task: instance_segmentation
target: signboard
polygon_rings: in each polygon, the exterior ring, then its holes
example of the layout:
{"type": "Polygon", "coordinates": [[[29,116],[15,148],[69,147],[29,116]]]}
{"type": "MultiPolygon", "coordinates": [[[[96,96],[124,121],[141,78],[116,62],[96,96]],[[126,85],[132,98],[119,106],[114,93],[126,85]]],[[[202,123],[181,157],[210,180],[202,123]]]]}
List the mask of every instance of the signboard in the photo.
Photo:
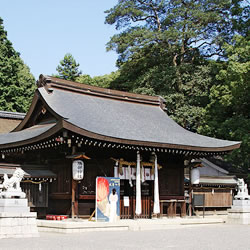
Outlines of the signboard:
{"type": "Polygon", "coordinates": [[[97,177],[96,180],[96,221],[99,221],[114,222],[120,219],[120,178],[110,177],[97,177]]]}
{"type": "Polygon", "coordinates": [[[193,200],[192,198],[193,206],[195,207],[199,207],[200,205],[200,207],[204,206],[205,200],[205,195],[203,194],[193,194],[193,200]]]}
{"type": "Polygon", "coordinates": [[[84,162],[81,160],[74,160],[72,164],[72,176],[74,180],[82,180],[84,176],[84,162]]]}
{"type": "Polygon", "coordinates": [[[192,203],[193,207],[203,207],[203,217],[204,219],[205,211],[205,194],[193,194],[192,203]]]}
{"type": "Polygon", "coordinates": [[[124,207],[129,207],[129,196],[125,196],[123,197],[124,203],[124,207]]]}

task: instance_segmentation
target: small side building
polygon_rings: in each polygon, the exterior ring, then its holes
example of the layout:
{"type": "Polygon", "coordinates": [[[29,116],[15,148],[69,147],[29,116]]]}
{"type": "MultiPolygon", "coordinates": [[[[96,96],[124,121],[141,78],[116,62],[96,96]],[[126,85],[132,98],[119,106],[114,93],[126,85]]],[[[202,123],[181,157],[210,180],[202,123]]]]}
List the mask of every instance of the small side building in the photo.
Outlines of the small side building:
{"type": "Polygon", "coordinates": [[[4,111],[0,111],[0,134],[3,133],[7,133],[15,129],[20,123],[24,118],[25,117],[25,113],[13,112],[4,111]]]}
{"type": "MultiPolygon", "coordinates": [[[[199,183],[191,185],[192,192],[192,197],[193,209],[196,214],[200,214],[203,208],[197,201],[202,196],[204,196],[204,203],[206,214],[226,214],[227,209],[231,207],[233,199],[234,194],[237,186],[237,177],[233,174],[232,174],[227,170],[215,164],[209,159],[201,158],[200,161],[199,173],[200,173],[199,183]]],[[[188,170],[185,173],[185,189],[187,194],[190,187],[189,179],[190,181],[188,170]]]]}

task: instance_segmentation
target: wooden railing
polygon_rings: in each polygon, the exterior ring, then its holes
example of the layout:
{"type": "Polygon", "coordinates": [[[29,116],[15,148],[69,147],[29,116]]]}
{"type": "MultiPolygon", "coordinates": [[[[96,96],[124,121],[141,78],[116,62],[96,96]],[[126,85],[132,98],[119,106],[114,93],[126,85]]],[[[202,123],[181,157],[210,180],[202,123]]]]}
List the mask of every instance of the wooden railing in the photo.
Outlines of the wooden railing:
{"type": "Polygon", "coordinates": [[[161,217],[164,215],[166,215],[171,218],[176,217],[177,211],[177,207],[179,210],[181,218],[186,216],[186,203],[184,197],[185,196],[161,196],[160,199],[160,213],[161,217]],[[166,213],[164,213],[164,206],[166,206],[166,213]]]}
{"type": "Polygon", "coordinates": [[[143,218],[151,218],[152,208],[152,197],[148,196],[142,196],[141,201],[142,208],[142,212],[141,215],[136,215],[135,213],[136,205],[136,201],[135,197],[129,197],[129,207],[124,206],[124,202],[123,197],[121,197],[120,202],[120,218],[123,219],[143,218]]]}

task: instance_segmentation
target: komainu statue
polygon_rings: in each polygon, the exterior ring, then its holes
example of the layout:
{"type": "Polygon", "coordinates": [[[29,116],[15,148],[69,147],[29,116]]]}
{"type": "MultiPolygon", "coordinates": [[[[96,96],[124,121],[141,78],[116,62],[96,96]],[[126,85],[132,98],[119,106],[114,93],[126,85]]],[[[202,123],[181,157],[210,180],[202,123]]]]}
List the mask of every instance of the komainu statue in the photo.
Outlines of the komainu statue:
{"type": "Polygon", "coordinates": [[[24,176],[25,172],[20,168],[16,168],[15,172],[14,172],[12,177],[8,178],[7,174],[4,174],[4,180],[2,184],[0,184],[0,196],[7,198],[16,197],[25,198],[25,193],[21,191],[20,183],[24,176]]]}
{"type": "Polygon", "coordinates": [[[249,199],[250,199],[250,195],[249,197],[248,192],[247,184],[245,184],[244,179],[240,179],[239,177],[238,182],[238,192],[236,196],[233,198],[242,200],[249,199]]]}

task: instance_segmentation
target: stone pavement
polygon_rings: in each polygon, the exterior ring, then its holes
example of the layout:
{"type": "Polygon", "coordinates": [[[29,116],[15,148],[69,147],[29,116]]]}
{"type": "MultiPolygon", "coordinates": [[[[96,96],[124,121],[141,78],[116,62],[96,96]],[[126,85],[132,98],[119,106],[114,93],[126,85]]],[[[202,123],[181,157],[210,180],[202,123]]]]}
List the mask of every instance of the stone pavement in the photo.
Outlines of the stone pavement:
{"type": "Polygon", "coordinates": [[[40,238],[34,238],[26,239],[22,238],[18,239],[4,239],[0,240],[0,250],[21,250],[25,249],[30,250],[50,249],[57,250],[63,249],[68,250],[82,249],[87,250],[91,249],[94,250],[145,250],[149,249],[156,250],[162,249],[185,250],[238,250],[245,250],[250,249],[250,226],[248,225],[211,224],[202,225],[200,224],[192,225],[177,225],[174,227],[162,230],[132,231],[120,231],[90,232],[66,234],[41,232],[40,234],[40,238]]]}

